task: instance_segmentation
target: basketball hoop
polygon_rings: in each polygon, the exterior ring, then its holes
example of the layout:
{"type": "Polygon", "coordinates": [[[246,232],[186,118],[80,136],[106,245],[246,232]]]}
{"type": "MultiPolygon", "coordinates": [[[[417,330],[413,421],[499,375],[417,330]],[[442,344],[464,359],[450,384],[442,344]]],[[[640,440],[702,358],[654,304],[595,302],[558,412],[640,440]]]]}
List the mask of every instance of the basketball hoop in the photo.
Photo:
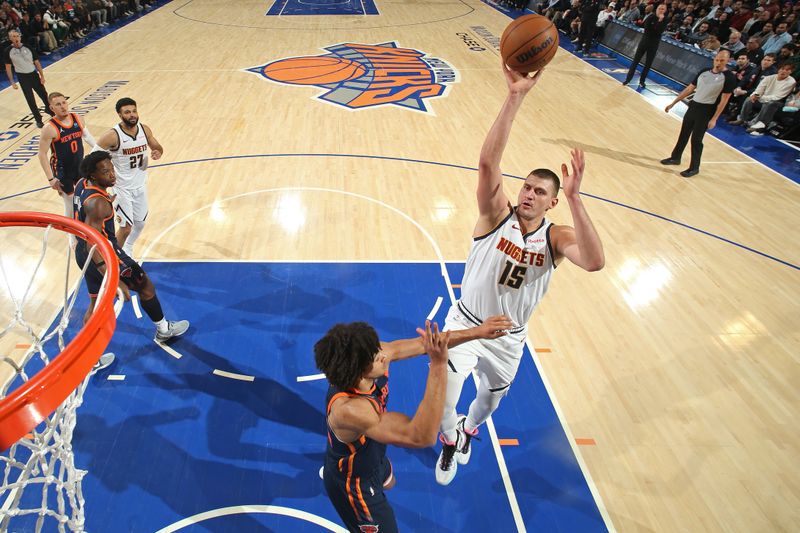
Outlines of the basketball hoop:
{"type": "MultiPolygon", "coordinates": [[[[44,228],[40,255],[21,296],[14,294],[19,291],[20,279],[10,280],[7,270],[15,267],[6,265],[0,248],[0,304],[5,303],[2,293],[5,288],[13,306],[10,322],[0,326],[0,489],[0,531],[8,530],[12,518],[28,516],[36,519],[36,531],[40,531],[47,516],[58,521],[58,531],[83,531],[83,500],[80,483],[85,471],[76,469],[71,444],[76,409],[81,403],[90,373],[113,335],[116,320],[114,300],[119,274],[118,259],[109,241],[88,225],[62,216],[32,212],[0,212],[0,234],[8,232],[10,227],[21,233],[24,228],[44,228]],[[93,313],[82,329],[66,344],[65,335],[81,281],[91,261],[86,262],[77,279],[70,281],[70,267],[74,270],[75,261],[71,246],[65,245],[66,271],[60,319],[47,321],[38,328],[25,309],[48,250],[48,239],[53,228],[76,236],[86,241],[91,253],[96,249],[102,256],[107,268],[93,313]],[[35,483],[38,501],[34,504],[22,496],[26,487],[35,483]],[[14,356],[13,350],[25,349],[25,353],[14,356]],[[55,492],[55,497],[47,498],[50,491],[55,492]],[[57,343],[58,350],[48,344],[57,343]],[[60,351],[56,356],[47,353],[60,351]]],[[[17,273],[29,274],[25,267],[19,267],[17,273]]],[[[3,243],[12,242],[4,236],[3,243]]]]}

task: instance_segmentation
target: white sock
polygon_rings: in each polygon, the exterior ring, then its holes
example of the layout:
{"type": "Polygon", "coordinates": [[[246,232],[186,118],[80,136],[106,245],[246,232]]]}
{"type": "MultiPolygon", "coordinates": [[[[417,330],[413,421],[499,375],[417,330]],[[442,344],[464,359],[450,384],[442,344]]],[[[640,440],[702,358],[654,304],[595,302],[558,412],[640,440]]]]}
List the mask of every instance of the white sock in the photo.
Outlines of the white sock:
{"type": "Polygon", "coordinates": [[[72,193],[68,195],[66,194],[61,194],[62,199],[64,203],[64,215],[69,218],[73,218],[73,202],[72,204],[73,197],[72,193]]]}
{"type": "Polygon", "coordinates": [[[131,257],[133,257],[133,247],[135,242],[138,238],[143,230],[145,225],[144,221],[138,221],[133,223],[130,233],[126,239],[125,243],[123,247],[123,251],[131,257]]]}
{"type": "Polygon", "coordinates": [[[458,402],[465,378],[459,374],[448,370],[447,375],[447,382],[444,412],[440,426],[440,431],[444,437],[449,442],[455,442],[457,435],[456,431],[457,419],[456,406],[458,402]]]}
{"type": "Polygon", "coordinates": [[[162,333],[166,332],[168,329],[168,322],[165,317],[160,320],[161,321],[155,322],[158,331],[162,333]]]}

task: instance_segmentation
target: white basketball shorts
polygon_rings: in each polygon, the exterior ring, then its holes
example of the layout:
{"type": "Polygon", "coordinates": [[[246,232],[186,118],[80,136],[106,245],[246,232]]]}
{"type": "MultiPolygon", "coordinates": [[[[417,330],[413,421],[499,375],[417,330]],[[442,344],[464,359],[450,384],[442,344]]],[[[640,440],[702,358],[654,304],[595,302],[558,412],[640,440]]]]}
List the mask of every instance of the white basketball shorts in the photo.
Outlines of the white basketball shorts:
{"type": "Polygon", "coordinates": [[[146,187],[141,187],[134,189],[127,189],[115,187],[113,192],[116,196],[115,202],[116,220],[120,227],[131,226],[135,222],[141,222],[145,221],[149,211],[148,201],[146,187]]]}
{"type": "MultiPolygon", "coordinates": [[[[474,340],[449,349],[449,370],[456,372],[466,378],[474,368],[482,383],[491,390],[501,390],[508,387],[514,380],[520,363],[527,333],[527,328],[522,331],[491,340],[485,339],[474,340]]],[[[473,327],[476,325],[468,320],[456,305],[452,305],[446,318],[444,330],[459,330],[473,327]]]]}

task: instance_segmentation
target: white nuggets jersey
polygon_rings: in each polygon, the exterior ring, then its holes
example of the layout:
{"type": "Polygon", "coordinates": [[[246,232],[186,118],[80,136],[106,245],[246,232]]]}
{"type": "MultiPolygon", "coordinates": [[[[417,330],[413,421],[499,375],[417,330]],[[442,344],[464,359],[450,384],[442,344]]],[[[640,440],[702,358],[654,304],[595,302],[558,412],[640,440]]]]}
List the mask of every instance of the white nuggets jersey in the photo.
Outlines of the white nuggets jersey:
{"type": "Polygon", "coordinates": [[[124,132],[118,123],[114,128],[119,140],[118,150],[108,152],[111,154],[117,180],[115,188],[136,189],[143,187],[146,182],[146,169],[148,165],[147,148],[148,150],[147,138],[142,124],[137,124],[137,131],[135,138],[124,132]]]}
{"type": "Polygon", "coordinates": [[[462,286],[462,294],[457,306],[471,322],[479,323],[490,316],[504,314],[512,320],[515,326],[512,332],[524,331],[530,317],[547,290],[555,265],[549,233],[552,223],[545,218],[537,229],[523,236],[521,231],[516,211],[512,211],[491,233],[474,239],[467,261],[462,286]]]}

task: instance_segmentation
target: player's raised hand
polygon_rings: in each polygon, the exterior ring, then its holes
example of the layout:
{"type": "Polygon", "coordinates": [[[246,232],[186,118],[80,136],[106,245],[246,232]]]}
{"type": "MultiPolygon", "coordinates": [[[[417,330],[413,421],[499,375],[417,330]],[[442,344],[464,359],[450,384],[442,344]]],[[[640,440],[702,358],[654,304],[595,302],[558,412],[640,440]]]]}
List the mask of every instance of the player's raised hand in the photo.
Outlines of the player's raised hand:
{"type": "Polygon", "coordinates": [[[564,192],[567,197],[578,196],[585,166],[584,152],[577,148],[571,150],[571,167],[572,173],[569,173],[566,163],[561,165],[562,177],[562,185],[564,192]]]}
{"type": "Polygon", "coordinates": [[[542,74],[544,69],[539,70],[533,75],[525,73],[520,73],[512,70],[507,66],[502,58],[501,59],[502,69],[504,73],[509,90],[512,93],[525,94],[536,85],[542,74]]]}
{"type": "Polygon", "coordinates": [[[440,332],[437,323],[433,322],[433,328],[431,328],[431,322],[427,319],[425,325],[425,330],[420,332],[425,350],[429,357],[432,363],[446,364],[448,357],[448,345],[450,332],[440,332]]]}
{"type": "Polygon", "coordinates": [[[488,318],[479,326],[475,327],[478,337],[486,339],[495,339],[506,335],[509,329],[513,328],[513,323],[506,315],[496,315],[488,318]]]}

